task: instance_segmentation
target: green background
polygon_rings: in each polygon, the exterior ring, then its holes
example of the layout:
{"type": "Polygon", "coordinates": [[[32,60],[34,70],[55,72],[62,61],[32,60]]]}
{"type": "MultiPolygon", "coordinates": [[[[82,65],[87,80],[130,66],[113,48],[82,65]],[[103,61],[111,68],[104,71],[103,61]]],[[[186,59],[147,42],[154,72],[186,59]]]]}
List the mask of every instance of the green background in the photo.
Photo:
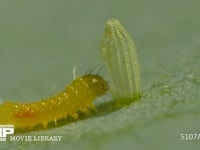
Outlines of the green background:
{"type": "MultiPolygon", "coordinates": [[[[73,80],[72,69],[76,64],[78,67],[77,74],[82,75],[88,70],[95,70],[97,65],[102,64],[99,52],[99,43],[100,37],[104,29],[105,23],[109,18],[118,18],[133,38],[137,49],[141,69],[143,98],[127,107],[102,115],[96,116],[71,124],[57,128],[29,133],[23,135],[63,135],[63,142],[12,142],[0,143],[0,149],[18,149],[23,150],[52,149],[92,150],[94,149],[99,150],[103,149],[108,150],[135,149],[139,150],[148,149],[160,149],[164,150],[171,149],[200,149],[200,140],[192,141],[180,141],[180,133],[200,133],[200,30],[200,21],[199,17],[200,11],[200,1],[196,0],[126,0],[119,1],[115,0],[87,0],[83,1],[71,0],[1,0],[0,3],[0,97],[4,100],[9,100],[25,102],[32,101],[49,96],[64,88],[65,85],[73,80]]],[[[107,76],[104,70],[101,74],[107,76]]]]}

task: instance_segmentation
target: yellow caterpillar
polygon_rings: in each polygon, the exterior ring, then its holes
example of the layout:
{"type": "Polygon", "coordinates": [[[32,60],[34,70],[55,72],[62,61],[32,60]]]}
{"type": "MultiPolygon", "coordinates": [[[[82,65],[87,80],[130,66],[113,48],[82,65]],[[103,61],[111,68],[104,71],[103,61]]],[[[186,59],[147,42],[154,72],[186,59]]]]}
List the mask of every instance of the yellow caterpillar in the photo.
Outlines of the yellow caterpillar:
{"type": "Polygon", "coordinates": [[[57,120],[65,118],[68,116],[70,116],[74,118],[78,118],[77,110],[87,114],[89,113],[89,109],[95,109],[93,102],[95,98],[102,95],[106,93],[108,89],[108,85],[106,81],[100,76],[95,74],[88,74],[81,77],[77,77],[74,81],[63,90],[54,96],[31,103],[23,103],[25,104],[10,102],[5,102],[0,105],[0,124],[10,124],[14,125],[16,129],[26,129],[26,128],[30,129],[38,125],[43,125],[44,128],[46,128],[49,122],[53,122],[57,125],[57,120]]]}

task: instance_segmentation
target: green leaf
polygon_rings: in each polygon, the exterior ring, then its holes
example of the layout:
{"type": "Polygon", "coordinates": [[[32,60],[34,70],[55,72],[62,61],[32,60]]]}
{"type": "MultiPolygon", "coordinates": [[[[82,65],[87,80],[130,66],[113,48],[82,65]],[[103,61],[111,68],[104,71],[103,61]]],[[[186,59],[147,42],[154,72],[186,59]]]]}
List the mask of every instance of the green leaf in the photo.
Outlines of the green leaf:
{"type": "MultiPolygon", "coordinates": [[[[199,140],[181,140],[180,133],[200,133],[200,68],[200,41],[199,30],[200,32],[199,8],[200,2],[195,0],[187,1],[172,0],[166,1],[155,0],[149,1],[130,1],[126,0],[122,1],[87,1],[83,3],[72,1],[20,1],[11,3],[8,0],[0,2],[0,15],[1,21],[0,32],[0,97],[4,100],[9,100],[25,102],[30,102],[51,95],[64,88],[66,84],[71,82],[72,78],[72,68],[77,65],[81,74],[101,63],[98,44],[106,20],[113,17],[118,18],[128,30],[130,34],[134,36],[134,41],[136,45],[141,69],[142,81],[141,85],[142,89],[142,98],[128,106],[116,110],[110,105],[102,106],[98,115],[63,126],[51,129],[21,134],[25,135],[59,135],[63,137],[62,142],[0,142],[0,149],[9,150],[24,149],[35,150],[42,149],[55,150],[53,149],[88,150],[99,149],[109,150],[134,149],[141,150],[145,149],[160,150],[174,149],[178,150],[189,149],[199,149],[199,140]]],[[[104,97],[103,100],[110,100],[110,97],[104,97]]]]}

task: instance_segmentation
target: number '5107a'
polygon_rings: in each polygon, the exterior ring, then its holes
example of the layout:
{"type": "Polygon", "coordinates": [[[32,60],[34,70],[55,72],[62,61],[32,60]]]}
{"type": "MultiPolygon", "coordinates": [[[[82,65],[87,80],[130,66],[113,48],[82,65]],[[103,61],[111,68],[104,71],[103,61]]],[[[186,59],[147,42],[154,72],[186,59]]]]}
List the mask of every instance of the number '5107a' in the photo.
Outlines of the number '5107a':
{"type": "Polygon", "coordinates": [[[180,140],[200,140],[200,133],[181,133],[180,136],[180,140]]]}

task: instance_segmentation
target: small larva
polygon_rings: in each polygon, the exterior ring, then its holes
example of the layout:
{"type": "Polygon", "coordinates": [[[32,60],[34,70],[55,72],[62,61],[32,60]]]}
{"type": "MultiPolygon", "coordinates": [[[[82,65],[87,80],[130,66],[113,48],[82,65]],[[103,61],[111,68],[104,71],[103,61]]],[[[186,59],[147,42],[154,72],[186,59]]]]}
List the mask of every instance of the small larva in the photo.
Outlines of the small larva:
{"type": "Polygon", "coordinates": [[[30,129],[40,124],[42,124],[45,129],[48,123],[53,121],[56,125],[58,119],[66,118],[67,116],[71,116],[74,118],[78,118],[77,110],[87,114],[89,113],[89,109],[95,109],[93,102],[95,98],[102,95],[106,93],[108,89],[108,84],[101,76],[93,74],[88,74],[81,77],[78,77],[69,85],[61,92],[60,92],[54,96],[31,103],[25,103],[25,104],[9,102],[5,102],[2,104],[0,104],[0,124],[10,124],[14,125],[16,129],[26,129],[26,128],[30,129]]]}
{"type": "Polygon", "coordinates": [[[130,36],[118,20],[115,19],[111,19],[107,21],[105,29],[103,35],[101,39],[101,54],[111,79],[111,92],[114,99],[119,100],[126,99],[131,100],[135,100],[135,99],[140,97],[140,79],[139,68],[136,51],[134,44],[130,36]]]}

